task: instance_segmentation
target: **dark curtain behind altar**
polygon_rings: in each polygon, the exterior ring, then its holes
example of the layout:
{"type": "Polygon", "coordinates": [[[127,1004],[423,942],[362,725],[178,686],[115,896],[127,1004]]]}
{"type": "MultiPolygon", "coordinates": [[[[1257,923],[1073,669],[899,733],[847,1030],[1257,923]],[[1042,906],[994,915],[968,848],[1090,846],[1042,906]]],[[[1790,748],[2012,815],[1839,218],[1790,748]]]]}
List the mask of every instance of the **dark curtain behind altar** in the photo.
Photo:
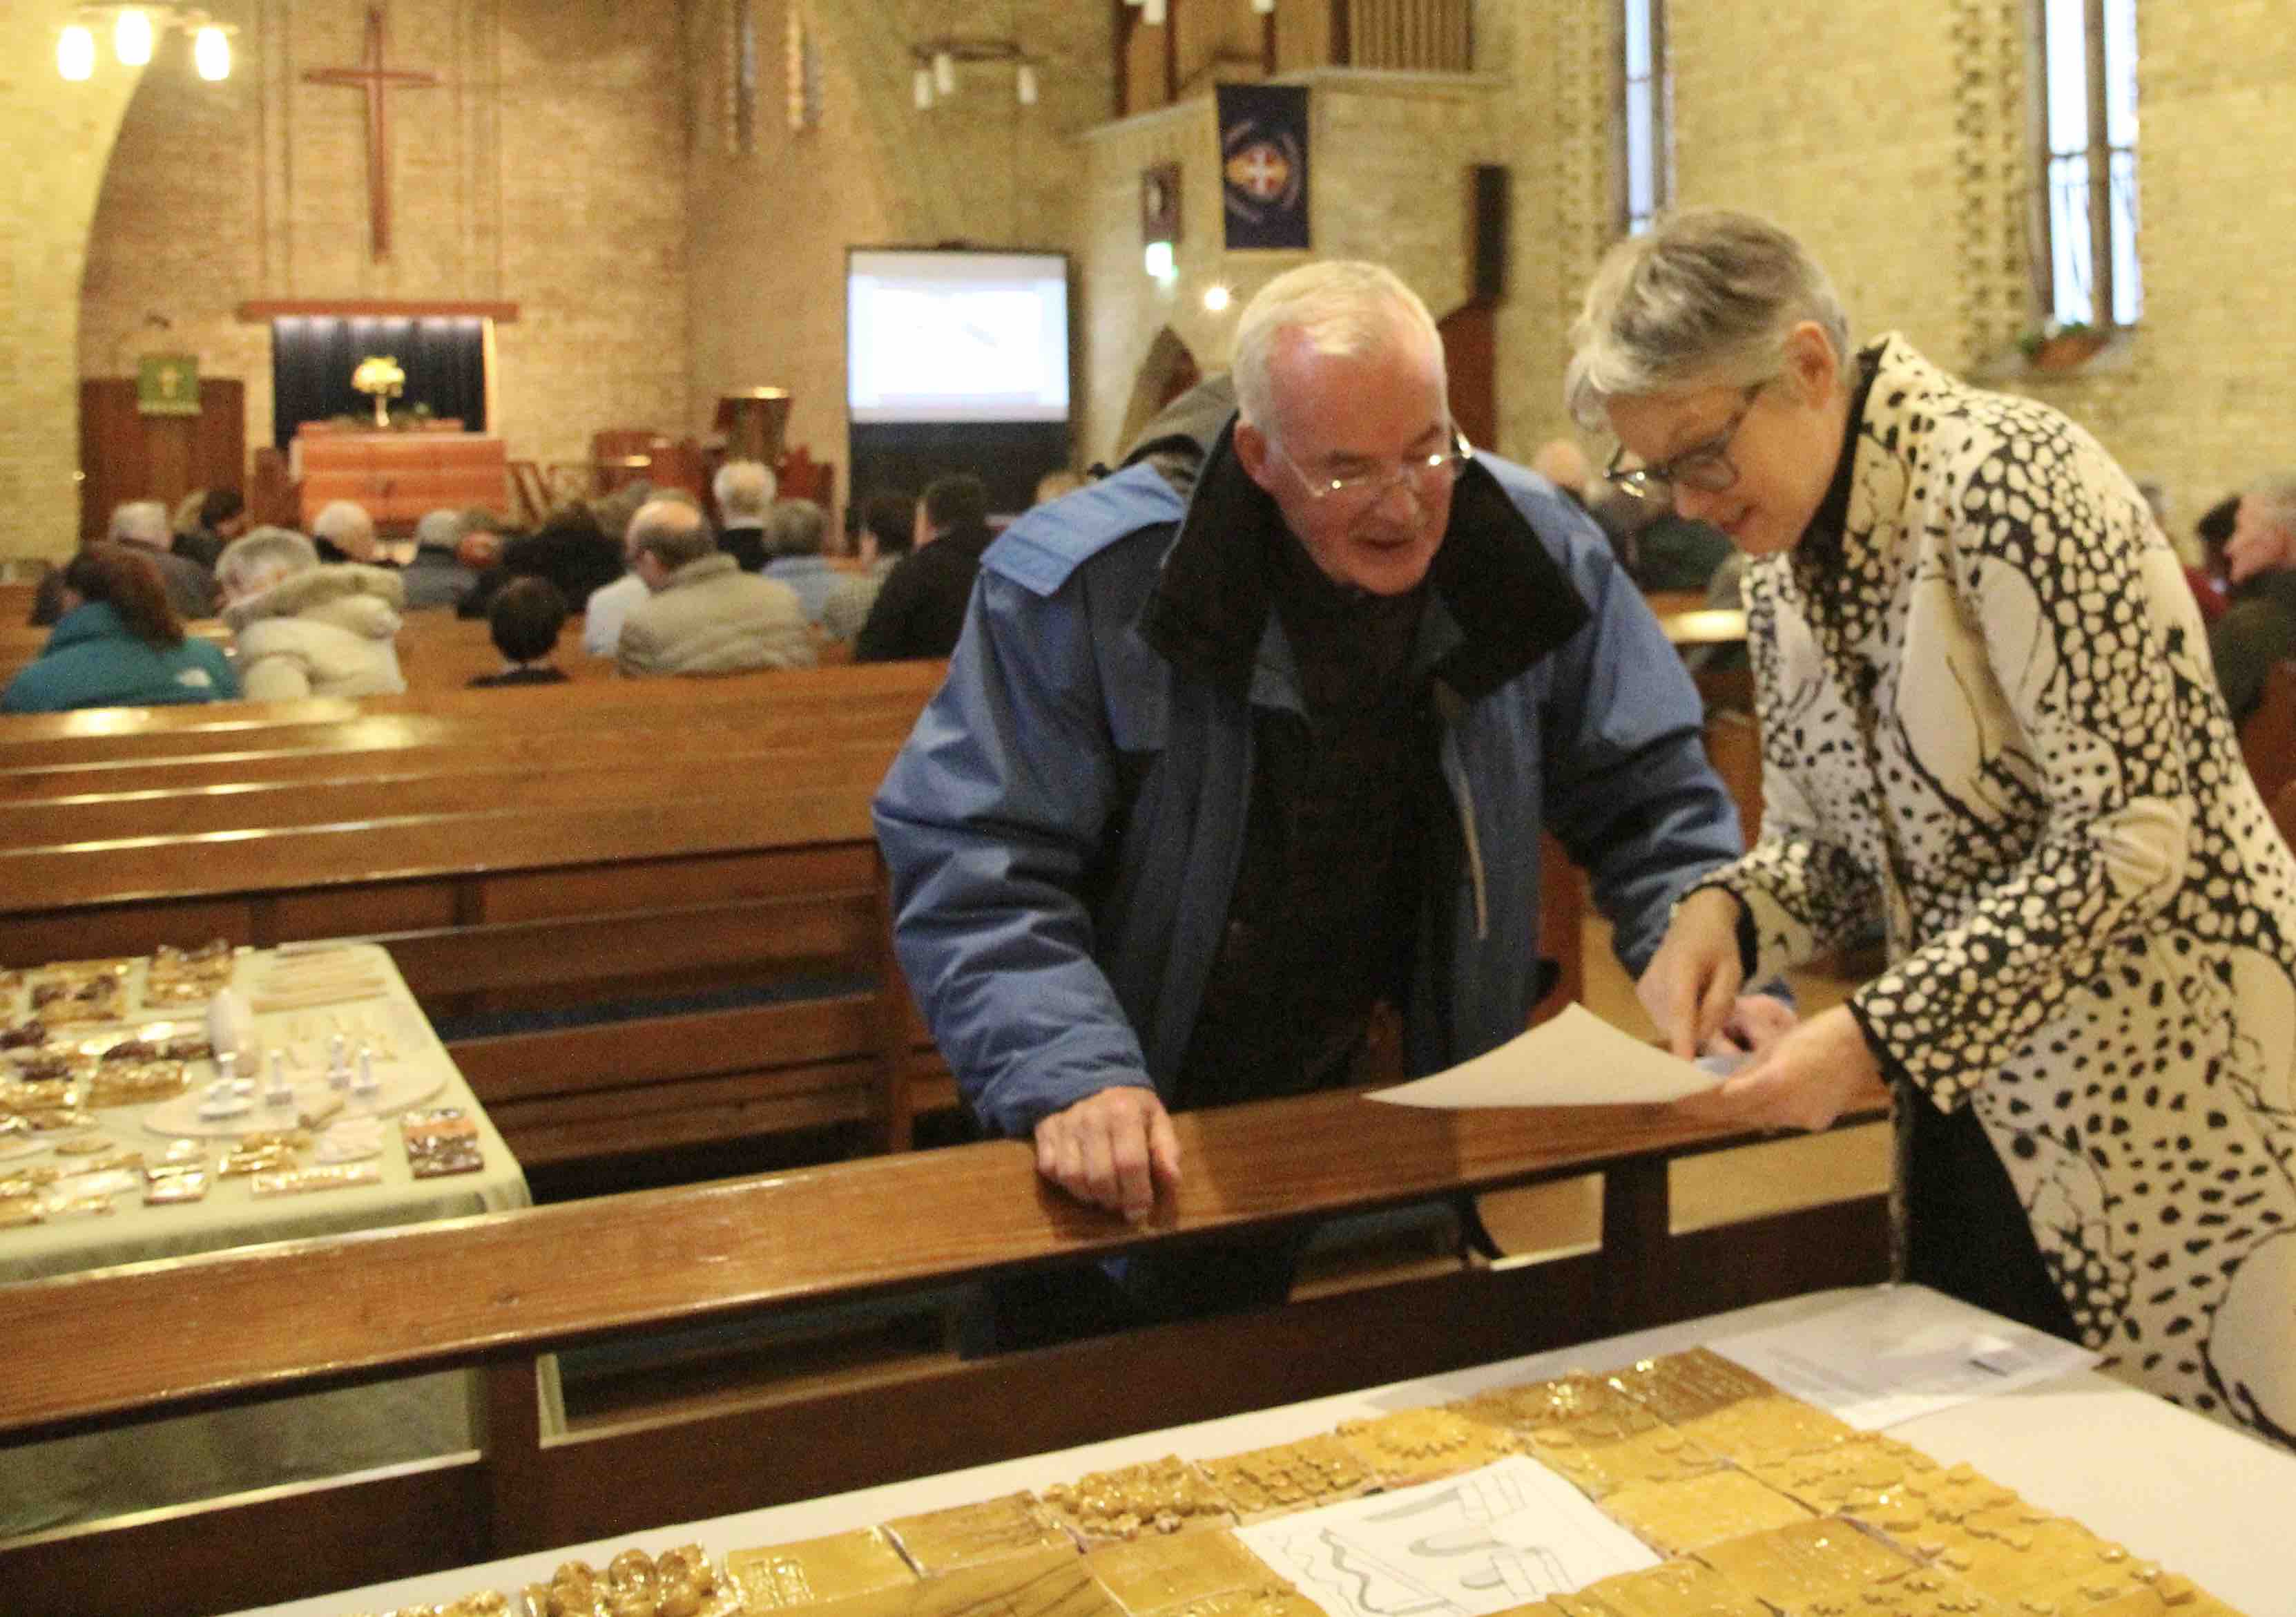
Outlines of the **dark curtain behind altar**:
{"type": "Polygon", "coordinates": [[[405,390],[391,406],[401,410],[426,403],[435,417],[460,419],[468,431],[486,431],[485,323],[480,317],[356,318],[293,316],[273,320],[275,442],[287,448],[299,423],[345,415],[373,419],[373,400],[350,386],[357,365],[371,355],[392,357],[406,373],[405,390]]]}

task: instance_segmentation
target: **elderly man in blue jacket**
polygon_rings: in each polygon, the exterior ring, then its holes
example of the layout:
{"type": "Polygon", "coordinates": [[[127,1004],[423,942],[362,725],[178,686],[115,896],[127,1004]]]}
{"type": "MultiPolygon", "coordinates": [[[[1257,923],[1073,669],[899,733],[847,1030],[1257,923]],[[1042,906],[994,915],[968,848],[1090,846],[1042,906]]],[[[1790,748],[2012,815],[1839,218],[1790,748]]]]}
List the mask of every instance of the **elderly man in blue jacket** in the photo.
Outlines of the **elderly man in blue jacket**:
{"type": "MultiPolygon", "coordinates": [[[[1118,474],[1026,515],[988,551],[952,668],[876,796],[877,832],[894,881],[897,947],[911,986],[972,1111],[993,1131],[1034,1140],[1039,1172],[1077,1196],[1139,1220],[1183,1171],[1170,1112],[1343,1084],[1382,1006],[1400,1017],[1407,1068],[1423,1074],[1474,1056],[1520,1033],[1543,985],[1538,950],[1540,831],[1551,828],[1588,875],[1628,968],[1640,973],[1683,887],[1742,849],[1732,802],[1704,759],[1700,701],[1679,661],[1593,523],[1541,478],[1469,448],[1450,423],[1442,346],[1423,303],[1383,267],[1341,261],[1301,267],[1268,284],[1239,317],[1231,420],[1215,383],[1182,403],[1209,418],[1147,443],[1118,474]]],[[[1296,1246],[1281,1244],[1111,1264],[1106,1323],[1156,1319],[1283,1299],[1296,1246]]],[[[1773,1034],[1787,1011],[1742,1001],[1741,1033],[1773,1034]]],[[[991,1330],[1008,1344],[1040,1334],[1017,1320],[991,1330]]]]}

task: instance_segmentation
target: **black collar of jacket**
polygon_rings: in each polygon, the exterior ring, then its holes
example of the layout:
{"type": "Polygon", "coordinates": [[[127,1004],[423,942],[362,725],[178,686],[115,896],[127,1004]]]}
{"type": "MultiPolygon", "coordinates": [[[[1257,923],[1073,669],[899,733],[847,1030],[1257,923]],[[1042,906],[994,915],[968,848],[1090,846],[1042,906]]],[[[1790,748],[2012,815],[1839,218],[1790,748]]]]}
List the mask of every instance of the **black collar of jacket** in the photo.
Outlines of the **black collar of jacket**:
{"type": "MultiPolygon", "coordinates": [[[[1273,546],[1294,543],[1275,501],[1251,480],[1233,450],[1233,419],[1215,440],[1154,587],[1142,608],[1136,628],[1149,644],[1177,669],[1233,694],[1248,691],[1271,607],[1273,546]]],[[[1492,472],[1471,459],[1454,491],[1448,526],[1429,575],[1429,586],[1459,633],[1433,665],[1432,676],[1466,702],[1474,701],[1519,675],[1570,637],[1592,618],[1587,605],[1492,472]]]]}

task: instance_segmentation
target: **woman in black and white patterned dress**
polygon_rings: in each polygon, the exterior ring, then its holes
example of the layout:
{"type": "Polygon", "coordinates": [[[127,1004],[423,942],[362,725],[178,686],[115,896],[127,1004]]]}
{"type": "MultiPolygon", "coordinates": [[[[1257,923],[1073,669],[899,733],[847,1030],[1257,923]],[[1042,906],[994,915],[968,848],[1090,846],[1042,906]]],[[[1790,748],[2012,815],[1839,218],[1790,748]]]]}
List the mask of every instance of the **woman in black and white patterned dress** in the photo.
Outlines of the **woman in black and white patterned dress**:
{"type": "Polygon", "coordinates": [[[2296,866],[2244,769],[2180,566],[2134,487],[2087,433],[2044,405],[1967,388],[1890,335],[1856,353],[1826,277],[1791,237],[1747,215],[1698,210],[1614,249],[1588,291],[1567,384],[1574,414],[1619,439],[1613,477],[1669,487],[1681,513],[1720,526],[1747,554],[1748,631],[1763,740],[1765,814],[1758,844],[1684,899],[1638,991],[1685,1055],[1721,1030],[1741,981],[1799,963],[1879,919],[1890,964],[1849,1001],[1772,1041],[1701,1109],[1742,1121],[1823,1128],[1861,1079],[1883,1075],[1897,1086],[1910,1276],[2088,1343],[2117,1371],[2188,1407],[2296,1445],[2296,866]]]}

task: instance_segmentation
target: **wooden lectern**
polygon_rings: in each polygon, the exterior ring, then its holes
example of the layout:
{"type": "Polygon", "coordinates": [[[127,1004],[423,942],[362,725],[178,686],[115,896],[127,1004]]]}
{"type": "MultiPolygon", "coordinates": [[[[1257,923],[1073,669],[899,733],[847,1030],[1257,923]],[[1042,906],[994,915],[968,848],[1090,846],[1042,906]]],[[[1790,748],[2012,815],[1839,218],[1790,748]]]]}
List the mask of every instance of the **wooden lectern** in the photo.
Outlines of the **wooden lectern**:
{"type": "Polygon", "coordinates": [[[770,467],[777,465],[783,456],[791,398],[785,389],[761,387],[721,395],[715,418],[715,427],[726,435],[726,458],[759,461],[770,467]]]}

